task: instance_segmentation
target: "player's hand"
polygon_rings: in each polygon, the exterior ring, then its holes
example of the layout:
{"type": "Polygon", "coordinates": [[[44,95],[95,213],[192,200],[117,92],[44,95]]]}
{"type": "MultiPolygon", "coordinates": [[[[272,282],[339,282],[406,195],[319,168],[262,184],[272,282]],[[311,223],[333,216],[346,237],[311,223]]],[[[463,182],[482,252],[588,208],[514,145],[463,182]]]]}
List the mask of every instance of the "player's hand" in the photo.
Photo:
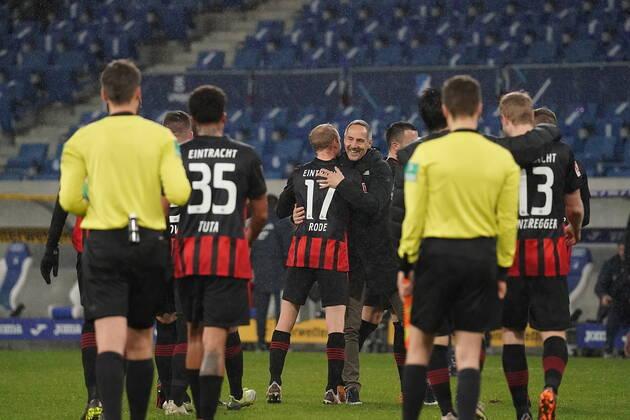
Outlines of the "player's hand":
{"type": "Polygon", "coordinates": [[[164,324],[170,324],[176,321],[177,319],[177,313],[164,313],[164,314],[156,316],[156,319],[160,322],[164,324]]]}
{"type": "Polygon", "coordinates": [[[566,245],[571,247],[575,245],[580,241],[581,237],[581,231],[579,230],[575,231],[571,225],[569,225],[565,230],[566,245]]]}
{"type": "Polygon", "coordinates": [[[339,168],[335,167],[335,172],[325,169],[321,169],[318,174],[319,178],[317,181],[321,189],[322,188],[336,188],[345,178],[343,174],[339,168]]]}
{"type": "Polygon", "coordinates": [[[402,271],[398,271],[398,278],[397,282],[398,284],[398,289],[401,300],[403,300],[407,297],[413,295],[414,281],[414,274],[413,270],[406,274],[402,271]]]}
{"type": "Polygon", "coordinates": [[[292,221],[294,225],[299,225],[304,222],[305,218],[305,208],[303,207],[299,207],[295,204],[292,216],[292,221]]]}
{"type": "Polygon", "coordinates": [[[502,300],[505,298],[507,290],[507,285],[506,281],[503,279],[497,281],[497,290],[499,299],[502,300]]]}
{"type": "Polygon", "coordinates": [[[606,294],[607,295],[602,296],[601,300],[601,304],[604,306],[607,306],[611,304],[613,300],[611,296],[606,294]]]}
{"type": "Polygon", "coordinates": [[[59,261],[59,250],[57,246],[53,248],[47,248],[43,257],[40,264],[40,271],[43,278],[46,284],[51,284],[51,276],[50,278],[51,270],[54,277],[57,277],[58,273],[59,261]]]}

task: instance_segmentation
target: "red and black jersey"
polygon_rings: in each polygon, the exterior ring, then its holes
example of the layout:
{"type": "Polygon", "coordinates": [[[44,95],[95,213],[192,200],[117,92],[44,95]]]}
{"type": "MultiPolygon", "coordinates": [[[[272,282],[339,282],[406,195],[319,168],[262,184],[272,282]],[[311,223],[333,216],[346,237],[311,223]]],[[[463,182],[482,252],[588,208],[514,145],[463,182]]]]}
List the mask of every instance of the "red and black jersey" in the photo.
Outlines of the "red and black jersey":
{"type": "Polygon", "coordinates": [[[252,147],[225,137],[199,136],[181,146],[182,159],[192,187],[192,192],[188,204],[178,209],[171,209],[170,225],[176,225],[172,251],[175,277],[179,278],[192,275],[219,276],[251,279],[250,249],[245,234],[245,224],[247,200],[261,197],[266,191],[261,162],[252,147]]]}
{"type": "Polygon", "coordinates": [[[286,263],[287,267],[299,267],[332,270],[342,272],[349,272],[347,236],[350,214],[349,204],[332,188],[320,189],[317,180],[318,171],[324,168],[333,171],[338,164],[336,160],[328,161],[316,159],[298,167],[288,180],[287,185],[279,199],[278,209],[284,208],[291,211],[294,204],[305,209],[305,221],[297,227],[292,238],[286,263]]]}
{"type": "Polygon", "coordinates": [[[569,267],[563,222],[565,215],[564,196],[579,189],[581,185],[581,173],[575,161],[573,153],[568,145],[560,142],[554,144],[549,152],[534,162],[532,166],[522,169],[519,199],[519,227],[517,248],[514,263],[507,275],[514,276],[541,276],[550,277],[568,275],[569,267]]]}

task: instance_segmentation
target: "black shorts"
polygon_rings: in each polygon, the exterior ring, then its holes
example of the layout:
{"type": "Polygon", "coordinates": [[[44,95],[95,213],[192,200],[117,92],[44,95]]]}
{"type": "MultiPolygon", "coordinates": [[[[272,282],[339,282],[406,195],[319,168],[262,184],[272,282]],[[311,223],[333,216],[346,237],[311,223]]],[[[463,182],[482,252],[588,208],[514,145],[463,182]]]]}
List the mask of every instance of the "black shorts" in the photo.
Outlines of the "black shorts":
{"type": "Polygon", "coordinates": [[[414,287],[411,323],[426,333],[444,335],[449,332],[448,319],[454,331],[485,332],[493,322],[499,307],[499,300],[497,294],[497,272],[495,240],[488,238],[462,240],[430,239],[423,241],[419,263],[416,268],[416,279],[414,287]]]}
{"type": "Polygon", "coordinates": [[[397,291],[392,293],[388,296],[385,294],[371,294],[368,289],[368,293],[364,300],[364,306],[375,308],[375,309],[385,311],[389,311],[395,315],[402,320],[403,308],[402,302],[397,291]]]}
{"type": "Polygon", "coordinates": [[[127,228],[118,230],[90,231],[85,241],[84,251],[81,257],[82,289],[82,299],[88,319],[96,319],[113,316],[122,316],[127,318],[128,326],[135,329],[145,329],[152,326],[159,307],[163,300],[167,285],[166,260],[168,256],[168,246],[162,232],[140,229],[141,243],[129,244],[127,228]]]}
{"type": "Polygon", "coordinates": [[[299,306],[304,305],[311,289],[315,281],[318,284],[323,307],[343,305],[347,305],[349,289],[348,278],[348,273],[330,270],[292,267],[287,268],[287,280],[283,295],[283,299],[299,306]]]}
{"type": "Polygon", "coordinates": [[[201,276],[197,275],[181,278],[176,280],[180,299],[186,321],[195,324],[200,324],[206,327],[229,328],[245,325],[249,325],[250,319],[248,291],[246,280],[231,277],[211,276],[201,276]]]}
{"type": "Polygon", "coordinates": [[[539,331],[564,331],[570,327],[570,317],[568,283],[565,276],[551,277],[539,277],[507,277],[507,291],[504,303],[503,318],[503,327],[520,331],[525,330],[528,323],[533,328],[539,331]]]}

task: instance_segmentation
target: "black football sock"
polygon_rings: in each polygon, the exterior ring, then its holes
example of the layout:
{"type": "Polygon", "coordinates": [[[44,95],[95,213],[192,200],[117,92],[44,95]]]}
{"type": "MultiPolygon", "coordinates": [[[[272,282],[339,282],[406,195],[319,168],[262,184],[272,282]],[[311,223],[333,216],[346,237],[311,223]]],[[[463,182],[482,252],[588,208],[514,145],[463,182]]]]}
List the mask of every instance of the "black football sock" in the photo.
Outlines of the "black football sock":
{"type": "Polygon", "coordinates": [[[176,334],[175,323],[165,324],[158,321],[156,323],[156,330],[157,334],[155,348],[155,363],[157,368],[158,378],[161,385],[160,389],[163,397],[167,401],[171,399],[170,393],[172,373],[172,359],[176,338],[176,334]]]}
{"type": "Polygon", "coordinates": [[[393,322],[394,329],[393,350],[396,364],[399,375],[400,384],[402,389],[402,385],[404,374],[404,368],[406,357],[405,337],[404,332],[404,327],[401,322],[393,322]]]}
{"type": "Polygon", "coordinates": [[[361,350],[366,339],[375,331],[378,326],[377,324],[371,323],[367,321],[362,320],[361,325],[359,331],[359,350],[361,350]]]}
{"type": "Polygon", "coordinates": [[[270,383],[275,382],[281,385],[283,380],[281,378],[286,356],[290,345],[290,339],[291,335],[290,333],[274,330],[269,350],[270,350],[270,383]]]}
{"type": "Polygon", "coordinates": [[[446,416],[449,412],[454,413],[452,399],[452,395],[450,387],[450,377],[448,365],[449,357],[447,346],[439,345],[434,345],[428,369],[428,377],[429,383],[433,391],[441,411],[442,416],[446,416]]]}
{"type": "Polygon", "coordinates": [[[525,345],[504,345],[502,359],[504,372],[512,398],[514,406],[519,417],[523,414],[529,411],[528,383],[529,377],[527,361],[525,350],[525,345]]]}
{"type": "Polygon", "coordinates": [[[98,397],[96,381],[96,361],[97,351],[94,325],[94,321],[90,321],[86,320],[82,326],[81,341],[82,364],[87,394],[88,402],[93,399],[97,399],[98,397]]]}
{"type": "Polygon", "coordinates": [[[204,420],[210,420],[214,419],[221,392],[221,388],[223,380],[223,376],[207,375],[201,375],[199,378],[199,387],[201,395],[200,411],[201,415],[200,417],[204,420]]]}
{"type": "Polygon", "coordinates": [[[342,385],[342,374],[344,366],[345,356],[345,339],[343,333],[338,332],[328,334],[328,338],[327,342],[326,351],[328,362],[328,382],[325,390],[333,389],[336,393],[337,386],[342,385]]]}
{"type": "Polygon", "coordinates": [[[187,372],[188,382],[191,391],[193,403],[197,417],[201,417],[200,400],[200,390],[199,373],[200,373],[199,369],[186,369],[187,372]]]}
{"type": "Polygon", "coordinates": [[[458,370],[457,404],[458,420],[472,420],[476,419],[476,410],[480,393],[480,372],[476,369],[466,369],[458,370]]]}
{"type": "Polygon", "coordinates": [[[181,406],[184,401],[185,403],[186,396],[185,392],[188,385],[188,380],[185,366],[185,362],[187,350],[187,342],[176,344],[173,352],[171,372],[172,370],[171,388],[171,392],[170,394],[171,398],[177,406],[181,406]]]}
{"type": "Polygon", "coordinates": [[[543,364],[545,380],[545,387],[551,387],[554,391],[557,394],[568,359],[568,353],[566,340],[560,337],[553,336],[546,339],[543,344],[543,364]]]}
{"type": "Polygon", "coordinates": [[[238,332],[228,334],[226,343],[225,358],[225,366],[230,388],[230,393],[235,399],[240,400],[243,394],[242,384],[243,370],[243,354],[241,346],[240,336],[238,332]]]}
{"type": "Polygon", "coordinates": [[[420,365],[406,365],[405,368],[403,383],[403,420],[418,420],[423,405],[427,384],[427,367],[420,365]]]}
{"type": "Polygon", "coordinates": [[[121,354],[113,352],[104,352],[97,355],[96,360],[96,371],[97,385],[101,401],[108,420],[121,420],[122,416],[122,400],[124,377],[124,360],[121,354]]]}
{"type": "Polygon", "coordinates": [[[151,390],[153,382],[154,371],[153,362],[150,358],[145,360],[127,360],[126,388],[131,420],[144,420],[146,417],[151,390]]]}

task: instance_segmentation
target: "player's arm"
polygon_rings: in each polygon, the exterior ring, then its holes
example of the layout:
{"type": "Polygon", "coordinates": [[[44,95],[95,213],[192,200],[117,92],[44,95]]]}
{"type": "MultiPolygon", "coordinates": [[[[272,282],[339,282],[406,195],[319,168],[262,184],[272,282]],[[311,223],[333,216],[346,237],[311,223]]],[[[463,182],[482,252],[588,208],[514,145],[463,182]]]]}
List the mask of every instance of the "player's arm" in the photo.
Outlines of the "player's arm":
{"type": "Polygon", "coordinates": [[[247,235],[247,239],[250,245],[256,240],[266,223],[268,216],[268,209],[267,194],[264,193],[256,199],[250,199],[251,217],[247,235]]]}
{"type": "Polygon", "coordinates": [[[568,244],[572,246],[580,240],[581,234],[582,223],[584,215],[584,209],[579,189],[571,193],[564,196],[565,210],[566,217],[570,225],[569,231],[569,238],[570,242],[568,244]]]}
{"type": "Polygon", "coordinates": [[[390,201],[393,188],[393,176],[388,164],[384,161],[379,161],[370,168],[370,181],[368,191],[364,192],[359,182],[345,177],[336,187],[337,191],[350,205],[352,209],[360,211],[370,215],[378,214],[390,201]]]}
{"type": "Polygon", "coordinates": [[[293,176],[290,176],[285,187],[281,193],[279,197],[277,206],[276,211],[277,216],[282,219],[283,218],[290,217],[292,214],[296,203],[296,199],[294,189],[293,176]]]}
{"type": "Polygon", "coordinates": [[[63,210],[74,214],[84,216],[88,208],[88,197],[84,194],[87,172],[86,164],[79,150],[77,138],[72,137],[64,146],[61,158],[60,168],[61,174],[60,181],[59,202],[63,210]]]}
{"type": "Polygon", "coordinates": [[[191,186],[186,174],[179,151],[179,145],[173,140],[165,143],[162,149],[160,168],[160,174],[163,192],[167,200],[171,203],[181,206],[187,203],[191,193],[191,186]]]}
{"type": "Polygon", "coordinates": [[[535,160],[539,158],[550,149],[553,143],[561,140],[561,135],[557,126],[550,124],[540,124],[532,130],[522,135],[508,138],[497,138],[493,140],[498,144],[509,150],[512,154],[517,164],[522,167],[532,164],[535,160]]]}
{"type": "Polygon", "coordinates": [[[54,208],[48,233],[45,253],[40,264],[40,271],[42,276],[47,284],[51,284],[51,271],[54,277],[56,277],[58,273],[59,257],[59,250],[58,246],[68,214],[61,206],[59,202],[59,197],[57,197],[54,208]]]}
{"type": "Polygon", "coordinates": [[[510,162],[498,199],[496,211],[497,229],[497,263],[499,267],[499,279],[504,280],[508,269],[512,266],[516,248],[518,217],[518,198],[520,178],[520,168],[515,163],[510,162]]]}

